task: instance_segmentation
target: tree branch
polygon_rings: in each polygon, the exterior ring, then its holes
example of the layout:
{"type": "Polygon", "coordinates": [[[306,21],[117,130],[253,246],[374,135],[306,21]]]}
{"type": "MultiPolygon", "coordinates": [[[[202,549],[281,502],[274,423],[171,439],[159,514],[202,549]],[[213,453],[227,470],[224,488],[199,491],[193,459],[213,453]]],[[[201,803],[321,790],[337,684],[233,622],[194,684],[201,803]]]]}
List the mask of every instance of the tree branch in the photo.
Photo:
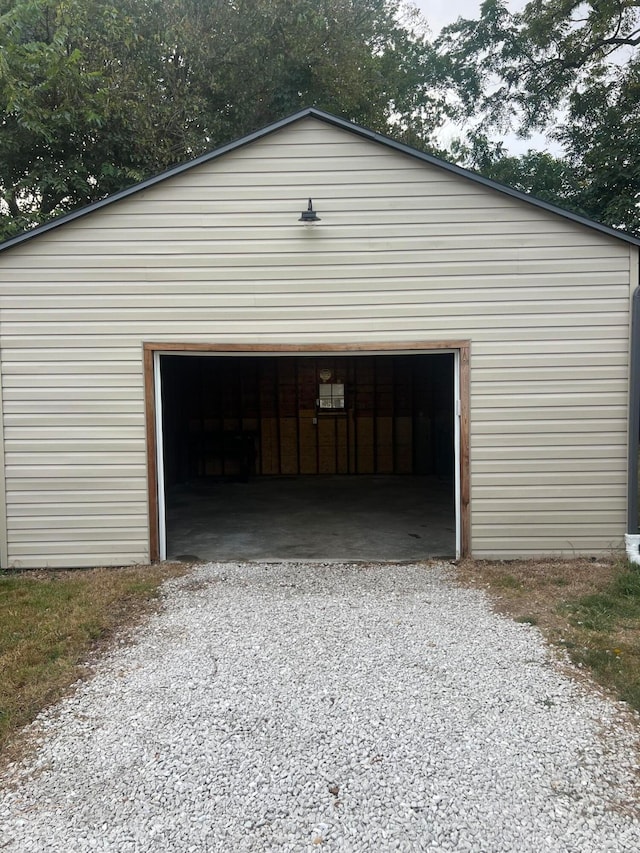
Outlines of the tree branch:
{"type": "Polygon", "coordinates": [[[4,199],[9,209],[10,214],[14,218],[19,218],[22,214],[15,197],[15,192],[12,190],[5,195],[4,199]]]}
{"type": "Polygon", "coordinates": [[[640,45],[640,29],[626,36],[613,36],[599,40],[586,50],[580,54],[578,58],[571,60],[560,58],[556,60],[564,70],[568,70],[578,68],[585,64],[594,55],[608,46],[615,48],[623,46],[636,46],[640,45]]]}

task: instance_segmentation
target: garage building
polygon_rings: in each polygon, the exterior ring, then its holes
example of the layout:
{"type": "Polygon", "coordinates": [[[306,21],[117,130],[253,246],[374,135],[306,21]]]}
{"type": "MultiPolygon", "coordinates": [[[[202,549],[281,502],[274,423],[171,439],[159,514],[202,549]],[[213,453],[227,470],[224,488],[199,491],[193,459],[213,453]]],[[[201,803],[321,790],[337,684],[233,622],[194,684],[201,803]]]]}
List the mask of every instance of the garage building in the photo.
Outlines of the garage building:
{"type": "Polygon", "coordinates": [[[514,557],[611,553],[637,534],[638,362],[635,323],[639,240],[544,203],[311,107],[222,148],[0,245],[1,424],[0,555],[2,567],[124,565],[192,553],[204,557],[421,557],[436,556],[514,557]]]}

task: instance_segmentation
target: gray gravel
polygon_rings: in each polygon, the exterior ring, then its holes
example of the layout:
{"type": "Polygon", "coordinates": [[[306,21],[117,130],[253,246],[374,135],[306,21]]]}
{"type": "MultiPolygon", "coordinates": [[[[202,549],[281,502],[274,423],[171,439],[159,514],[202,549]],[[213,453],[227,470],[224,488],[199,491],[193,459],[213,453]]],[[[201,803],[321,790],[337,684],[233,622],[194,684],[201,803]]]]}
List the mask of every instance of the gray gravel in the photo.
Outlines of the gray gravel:
{"type": "Polygon", "coordinates": [[[165,608],[125,644],[99,663],[96,674],[33,726],[38,748],[23,765],[10,768],[0,793],[0,851],[111,851],[173,851],[441,851],[575,853],[640,850],[638,759],[626,711],[561,673],[535,629],[492,614],[481,592],[455,587],[443,565],[210,564],[166,585],[165,608]]]}

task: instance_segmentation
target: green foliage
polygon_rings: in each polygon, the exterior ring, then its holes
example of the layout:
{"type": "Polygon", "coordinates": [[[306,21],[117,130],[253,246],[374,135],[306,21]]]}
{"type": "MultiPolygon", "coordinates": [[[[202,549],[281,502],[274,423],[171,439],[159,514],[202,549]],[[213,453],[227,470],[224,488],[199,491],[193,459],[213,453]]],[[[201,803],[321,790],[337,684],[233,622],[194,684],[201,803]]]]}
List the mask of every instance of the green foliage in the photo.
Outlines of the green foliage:
{"type": "Polygon", "coordinates": [[[172,0],[21,0],[17,3],[0,1],[0,238],[97,199],[311,104],[424,147],[443,116],[443,105],[432,96],[433,52],[423,36],[407,23],[400,23],[398,0],[172,0]]]}
{"type": "Polygon", "coordinates": [[[575,168],[566,160],[555,157],[548,153],[531,150],[519,157],[506,155],[502,143],[491,143],[485,135],[478,134],[466,145],[457,142],[453,147],[451,152],[455,159],[463,162],[470,168],[477,170],[485,176],[543,200],[558,205],[582,215],[591,215],[585,204],[585,185],[575,168]]]}
{"type": "Polygon", "coordinates": [[[137,120],[139,61],[133,61],[132,46],[138,35],[130,29],[130,19],[100,2],[36,0],[17,4],[0,18],[0,43],[4,49],[0,73],[0,107],[3,127],[0,136],[0,181],[5,208],[4,235],[26,225],[34,224],[94,199],[142,177],[146,163],[142,154],[145,141],[150,142],[137,120]]]}
{"type": "MultiPolygon", "coordinates": [[[[472,136],[514,128],[524,135],[536,128],[561,143],[566,153],[565,169],[575,175],[567,197],[564,177],[557,200],[613,226],[640,232],[640,162],[638,154],[640,131],[640,8],[636,0],[531,0],[521,12],[509,13],[505,0],[484,0],[478,20],[461,20],[444,30],[437,44],[444,82],[450,89],[458,117],[473,120],[472,136]]],[[[512,161],[506,170],[523,171],[512,161]]],[[[532,188],[540,176],[535,173],[532,188]]]]}
{"type": "Polygon", "coordinates": [[[635,0],[532,0],[518,13],[509,12],[506,0],[484,0],[478,20],[457,20],[432,46],[399,0],[118,0],[0,0],[0,240],[106,195],[312,104],[418,147],[437,152],[433,134],[449,116],[468,122],[469,138],[443,154],[487,176],[610,225],[640,232],[640,97],[640,8],[635,0]],[[564,158],[533,151],[511,158],[495,136],[508,128],[544,131],[563,146],[564,158]]]}

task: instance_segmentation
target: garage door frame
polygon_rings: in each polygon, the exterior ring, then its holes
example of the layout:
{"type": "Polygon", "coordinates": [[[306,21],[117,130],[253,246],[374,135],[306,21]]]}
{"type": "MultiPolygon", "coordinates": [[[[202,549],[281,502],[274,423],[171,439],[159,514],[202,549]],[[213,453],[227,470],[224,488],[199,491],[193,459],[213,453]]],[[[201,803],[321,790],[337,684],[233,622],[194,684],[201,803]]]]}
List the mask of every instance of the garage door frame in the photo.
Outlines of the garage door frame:
{"type": "Polygon", "coordinates": [[[272,355],[276,354],[296,356],[320,356],[330,354],[378,355],[427,354],[437,351],[452,351],[456,360],[454,404],[456,408],[454,415],[456,442],[456,499],[457,557],[469,556],[470,548],[469,396],[470,344],[468,340],[335,344],[220,344],[171,342],[159,343],[151,342],[143,344],[144,371],[149,527],[149,549],[152,562],[165,558],[164,537],[161,529],[160,512],[165,510],[162,477],[161,411],[157,403],[160,399],[160,356],[180,354],[209,354],[247,356],[272,355]]]}

